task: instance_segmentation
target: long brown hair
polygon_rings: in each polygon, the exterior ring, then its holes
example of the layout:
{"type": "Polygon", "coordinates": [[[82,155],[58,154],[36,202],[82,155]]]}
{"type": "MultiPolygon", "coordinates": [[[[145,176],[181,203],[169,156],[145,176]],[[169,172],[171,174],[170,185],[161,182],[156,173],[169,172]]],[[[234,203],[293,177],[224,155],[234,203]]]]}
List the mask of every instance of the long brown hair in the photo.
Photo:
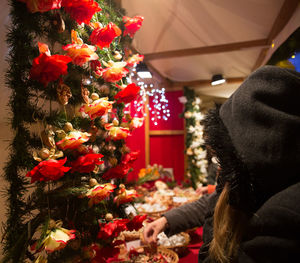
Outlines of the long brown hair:
{"type": "Polygon", "coordinates": [[[243,231],[247,223],[247,216],[243,212],[236,209],[230,206],[228,201],[229,197],[229,186],[227,182],[220,196],[216,205],[214,213],[213,230],[213,239],[211,243],[210,242],[209,255],[213,262],[218,262],[223,263],[234,262],[235,257],[242,237],[243,231]]]}

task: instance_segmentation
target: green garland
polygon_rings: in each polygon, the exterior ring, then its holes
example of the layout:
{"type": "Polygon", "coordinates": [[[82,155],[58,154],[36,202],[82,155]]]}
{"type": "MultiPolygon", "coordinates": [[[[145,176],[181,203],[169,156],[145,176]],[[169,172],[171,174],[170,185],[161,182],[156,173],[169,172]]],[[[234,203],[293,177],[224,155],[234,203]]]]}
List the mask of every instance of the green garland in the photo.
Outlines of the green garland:
{"type": "Polygon", "coordinates": [[[186,148],[185,153],[187,157],[187,175],[191,180],[193,188],[197,188],[198,183],[207,184],[207,174],[206,170],[207,162],[205,158],[200,158],[200,155],[205,155],[205,148],[203,144],[199,143],[195,148],[194,144],[201,140],[202,140],[198,130],[192,131],[189,129],[196,129],[200,127],[199,120],[195,116],[201,114],[199,103],[197,103],[197,100],[201,100],[195,94],[194,90],[184,87],[184,95],[186,98],[186,100],[183,117],[185,118],[186,138],[185,144],[186,148]]]}
{"type": "MultiPolygon", "coordinates": [[[[25,174],[37,165],[32,156],[32,150],[41,148],[42,144],[38,134],[33,134],[30,130],[31,125],[38,121],[60,128],[69,120],[75,129],[85,129],[92,124],[90,120],[78,117],[67,120],[67,113],[52,109],[52,103],[56,98],[56,91],[53,87],[57,85],[58,81],[51,83],[46,87],[39,83],[28,78],[33,59],[38,56],[37,39],[43,38],[49,45],[51,52],[54,44],[65,45],[70,42],[70,32],[74,27],[81,38],[87,43],[90,29],[80,27],[62,10],[53,10],[43,13],[29,13],[25,4],[16,0],[10,0],[10,6],[11,26],[7,34],[7,42],[10,48],[8,63],[9,67],[6,76],[6,83],[12,92],[9,102],[9,106],[11,110],[11,128],[15,131],[15,135],[10,145],[10,155],[4,169],[6,179],[9,183],[7,190],[8,208],[4,239],[4,257],[3,262],[23,262],[27,260],[34,260],[34,255],[27,250],[32,243],[32,236],[39,226],[43,225],[42,235],[38,242],[42,241],[48,228],[49,218],[49,204],[52,209],[51,217],[64,220],[79,226],[79,230],[92,235],[81,237],[82,246],[94,242],[97,234],[98,218],[103,217],[108,210],[119,216],[124,216],[123,211],[114,204],[112,198],[105,204],[101,204],[93,209],[89,209],[86,200],[77,198],[86,190],[76,186],[81,185],[81,177],[80,173],[67,174],[64,179],[64,184],[61,188],[53,182],[53,190],[49,191],[45,182],[39,182],[33,189],[25,174]],[[60,34],[56,27],[58,13],[65,22],[66,30],[60,34]],[[48,101],[50,106],[49,110],[39,103],[43,98],[48,101]]],[[[68,68],[68,76],[64,78],[64,83],[71,87],[72,97],[69,101],[70,108],[82,101],[80,89],[82,76],[90,76],[89,70],[70,64],[68,68]]],[[[102,11],[94,16],[92,21],[106,24],[111,21],[123,29],[122,17],[125,10],[118,10],[115,3],[111,0],[97,1],[102,11]]],[[[96,138],[95,144],[102,145],[101,152],[106,163],[111,158],[116,158],[119,163],[123,154],[124,144],[123,140],[110,143],[113,147],[113,151],[106,150],[108,143],[102,136],[96,138]]],[[[105,61],[113,59],[114,51],[118,50],[122,53],[131,40],[128,36],[121,36],[114,41],[109,48],[97,51],[99,58],[105,61]]],[[[66,262],[79,252],[69,248],[50,254],[47,262],[66,262]]],[[[118,118],[121,123],[123,115],[124,103],[114,106],[117,110],[118,118]]],[[[112,99],[118,90],[115,86],[106,83],[109,87],[108,99],[112,99]]],[[[99,120],[95,119],[94,124],[99,130],[103,128],[99,120]]],[[[105,83],[101,78],[93,81],[98,85],[105,83]]],[[[96,92],[94,84],[86,87],[92,92],[96,92]]],[[[69,160],[75,159],[71,154],[65,153],[69,160]]],[[[95,174],[96,179],[101,182],[101,174],[95,174]]],[[[105,95],[97,91],[100,97],[105,95]]],[[[121,179],[117,183],[122,183],[121,179]]]]}

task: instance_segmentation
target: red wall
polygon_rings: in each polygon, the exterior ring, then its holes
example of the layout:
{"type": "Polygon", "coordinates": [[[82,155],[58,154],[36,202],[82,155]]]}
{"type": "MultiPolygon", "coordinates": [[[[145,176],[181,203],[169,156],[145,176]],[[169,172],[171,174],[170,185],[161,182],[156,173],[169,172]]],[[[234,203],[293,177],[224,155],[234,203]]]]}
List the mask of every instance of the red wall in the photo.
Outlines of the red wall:
{"type": "MultiPolygon", "coordinates": [[[[156,164],[161,165],[165,168],[173,168],[175,180],[179,182],[183,180],[184,176],[184,135],[150,135],[150,165],[156,164]]],[[[170,109],[170,116],[168,120],[158,120],[158,125],[154,125],[154,123],[150,120],[150,131],[155,130],[184,130],[184,125],[183,118],[179,118],[179,114],[181,114],[183,110],[183,106],[177,98],[183,95],[183,91],[176,91],[170,92],[171,91],[165,93],[168,100],[168,109],[170,109]]],[[[127,139],[127,146],[133,151],[140,150],[140,157],[135,163],[133,172],[128,175],[128,180],[136,180],[139,170],[145,167],[145,124],[141,128],[137,129],[133,132],[132,136],[127,139]]],[[[152,107],[152,103],[150,98],[150,107],[152,107]]]]}

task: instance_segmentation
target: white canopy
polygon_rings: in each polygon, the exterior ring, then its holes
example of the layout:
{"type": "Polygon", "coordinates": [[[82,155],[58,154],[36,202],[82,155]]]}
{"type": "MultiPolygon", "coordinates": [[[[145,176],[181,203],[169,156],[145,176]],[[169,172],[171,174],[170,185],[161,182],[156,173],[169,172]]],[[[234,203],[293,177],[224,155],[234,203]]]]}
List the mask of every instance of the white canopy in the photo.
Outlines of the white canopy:
{"type": "Polygon", "coordinates": [[[145,55],[145,62],[159,72],[162,77],[168,79],[177,86],[181,84],[195,87],[199,92],[210,95],[227,97],[238,87],[242,80],[246,77],[256,68],[262,65],[271,55],[278,46],[272,48],[271,44],[282,31],[281,40],[275,45],[281,44],[300,24],[300,12],[299,1],[295,0],[191,0],[120,0],[121,5],[126,9],[128,16],[141,15],[145,17],[142,28],[136,33],[133,42],[133,47],[139,52],[145,55]],[[211,87],[209,81],[214,74],[220,74],[233,81],[218,87],[211,87]]]}

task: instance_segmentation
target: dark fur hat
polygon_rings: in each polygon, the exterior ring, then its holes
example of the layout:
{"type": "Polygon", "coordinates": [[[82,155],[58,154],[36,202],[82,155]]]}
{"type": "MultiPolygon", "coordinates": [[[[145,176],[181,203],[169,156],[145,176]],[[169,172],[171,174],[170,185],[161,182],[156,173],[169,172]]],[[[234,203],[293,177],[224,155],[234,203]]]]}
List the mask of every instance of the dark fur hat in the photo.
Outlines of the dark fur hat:
{"type": "Polygon", "coordinates": [[[229,181],[231,188],[230,202],[239,208],[243,207],[247,210],[255,211],[261,203],[274,194],[299,181],[300,175],[300,73],[288,69],[284,69],[272,66],[267,66],[259,69],[250,75],[229,99],[217,110],[209,115],[205,122],[205,133],[211,138],[207,142],[215,150],[223,171],[220,176],[221,182],[229,181]]]}

